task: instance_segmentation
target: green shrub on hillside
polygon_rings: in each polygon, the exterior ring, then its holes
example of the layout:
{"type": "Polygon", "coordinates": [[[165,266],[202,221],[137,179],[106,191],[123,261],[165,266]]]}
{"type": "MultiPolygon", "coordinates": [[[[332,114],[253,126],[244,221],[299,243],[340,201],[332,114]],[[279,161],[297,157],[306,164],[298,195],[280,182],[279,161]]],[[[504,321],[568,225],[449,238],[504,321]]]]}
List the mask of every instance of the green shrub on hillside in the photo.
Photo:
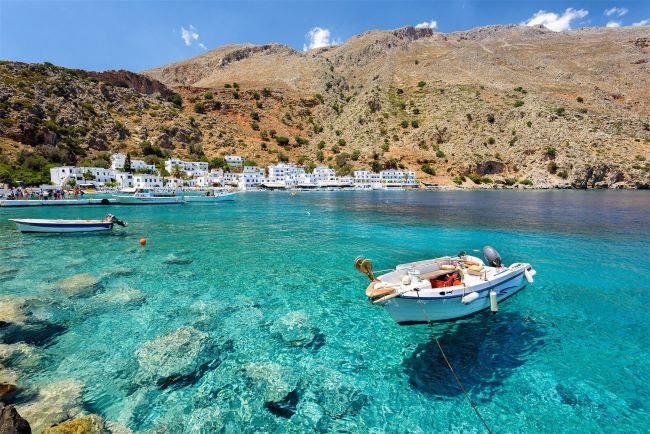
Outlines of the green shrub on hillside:
{"type": "Polygon", "coordinates": [[[198,102],[194,104],[194,111],[197,113],[201,114],[205,113],[205,107],[202,103],[198,102]]]}
{"type": "Polygon", "coordinates": [[[421,166],[422,173],[423,172],[432,176],[434,176],[436,175],[436,171],[434,167],[433,167],[428,163],[426,163],[421,166]]]}

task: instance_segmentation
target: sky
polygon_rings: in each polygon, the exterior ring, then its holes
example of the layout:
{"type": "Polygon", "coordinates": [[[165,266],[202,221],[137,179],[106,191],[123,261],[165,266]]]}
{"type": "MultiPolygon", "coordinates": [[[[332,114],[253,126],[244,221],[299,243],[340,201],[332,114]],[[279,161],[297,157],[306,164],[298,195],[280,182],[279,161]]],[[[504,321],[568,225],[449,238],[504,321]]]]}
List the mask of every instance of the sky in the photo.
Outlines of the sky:
{"type": "Polygon", "coordinates": [[[83,0],[54,1],[42,0],[0,0],[0,59],[33,62],[48,61],[61,66],[93,70],[124,69],[139,71],[182,60],[226,44],[243,43],[259,44],[277,42],[302,50],[342,43],[352,36],[373,29],[392,29],[409,25],[428,27],[440,32],[460,31],[486,25],[501,24],[544,25],[553,31],[569,31],[580,27],[650,25],[650,0],[637,1],[523,0],[496,1],[490,0],[440,0],[418,1],[361,0],[225,1],[83,0]]]}

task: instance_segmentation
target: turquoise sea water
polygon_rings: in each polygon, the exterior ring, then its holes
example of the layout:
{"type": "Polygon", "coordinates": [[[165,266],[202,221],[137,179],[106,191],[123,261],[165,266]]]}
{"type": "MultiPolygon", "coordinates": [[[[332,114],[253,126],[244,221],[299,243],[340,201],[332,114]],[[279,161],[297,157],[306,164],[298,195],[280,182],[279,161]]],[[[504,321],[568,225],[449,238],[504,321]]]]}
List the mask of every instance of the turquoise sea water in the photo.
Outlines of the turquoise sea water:
{"type": "Polygon", "coordinates": [[[370,432],[481,432],[485,431],[451,376],[431,335],[436,334],[464,385],[494,432],[648,432],[650,421],[649,353],[650,257],[650,195],[642,192],[370,192],[246,193],[235,202],[206,205],[0,209],[0,296],[25,298],[25,323],[0,328],[1,343],[25,342],[35,347],[35,356],[4,360],[2,364],[18,371],[21,392],[11,400],[25,404],[46,384],[71,379],[83,383],[82,410],[122,424],[137,432],[294,432],[317,431],[370,432]],[[357,255],[373,258],[377,270],[400,263],[476,249],[488,244],[499,250],[505,262],[529,262],[537,269],[536,283],[503,303],[497,316],[487,313],[454,323],[400,327],[383,310],[368,303],[363,295],[368,278],[355,272],[351,264],[357,255]],[[130,224],[110,235],[20,235],[6,218],[99,218],[109,211],[130,224]],[[71,294],[59,280],[87,272],[99,281],[91,290],[71,294]],[[142,236],[148,240],[144,249],[137,242],[142,236]]]}

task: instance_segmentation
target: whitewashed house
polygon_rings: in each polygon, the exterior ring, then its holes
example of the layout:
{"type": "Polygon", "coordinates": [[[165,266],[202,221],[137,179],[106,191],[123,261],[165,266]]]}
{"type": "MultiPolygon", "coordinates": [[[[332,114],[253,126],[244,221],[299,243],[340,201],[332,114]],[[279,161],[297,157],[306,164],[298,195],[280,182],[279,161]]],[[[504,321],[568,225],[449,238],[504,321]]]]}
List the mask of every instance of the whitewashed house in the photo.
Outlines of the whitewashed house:
{"type": "Polygon", "coordinates": [[[82,182],[88,184],[92,184],[96,186],[100,186],[108,182],[115,182],[115,173],[113,170],[109,169],[94,167],[61,166],[63,167],[54,167],[50,169],[51,185],[62,186],[68,183],[70,179],[74,179],[76,183],[82,182]],[[83,176],[88,173],[92,175],[88,177],[83,176]]]}
{"type": "MultiPolygon", "coordinates": [[[[116,153],[111,155],[111,169],[116,171],[120,171],[124,170],[124,166],[126,159],[126,155],[120,153],[116,153]]],[[[157,171],[155,165],[149,165],[143,160],[132,159],[130,170],[147,170],[153,172],[157,171]]]]}
{"type": "Polygon", "coordinates": [[[254,189],[258,188],[264,180],[265,175],[264,170],[258,167],[254,166],[245,166],[239,180],[239,188],[243,190],[254,189]]]}
{"type": "Polygon", "coordinates": [[[241,175],[241,174],[229,172],[225,172],[222,177],[223,181],[223,185],[235,186],[239,186],[241,175]]]}
{"type": "Polygon", "coordinates": [[[163,187],[163,180],[160,176],[156,175],[146,174],[137,174],[133,176],[133,185],[135,188],[142,189],[160,188],[163,187]]]}
{"type": "Polygon", "coordinates": [[[165,161],[165,170],[170,174],[174,172],[174,168],[177,167],[182,171],[189,177],[195,177],[202,176],[208,173],[208,162],[189,162],[174,158],[165,161]]]}
{"type": "Polygon", "coordinates": [[[242,167],[244,163],[244,159],[242,156],[232,155],[226,155],[225,157],[225,161],[228,166],[235,167],[242,167]]]}
{"type": "Polygon", "coordinates": [[[118,183],[118,188],[122,189],[134,187],[133,176],[131,173],[127,172],[116,172],[115,174],[117,185],[118,183]]]}
{"type": "Polygon", "coordinates": [[[388,170],[384,170],[380,172],[381,182],[387,187],[396,187],[417,186],[416,175],[414,171],[406,170],[400,170],[390,169],[388,170]]]}
{"type": "Polygon", "coordinates": [[[368,189],[373,188],[378,188],[382,185],[381,182],[381,176],[379,173],[375,173],[368,170],[358,170],[353,172],[353,183],[356,188],[368,189]]]}

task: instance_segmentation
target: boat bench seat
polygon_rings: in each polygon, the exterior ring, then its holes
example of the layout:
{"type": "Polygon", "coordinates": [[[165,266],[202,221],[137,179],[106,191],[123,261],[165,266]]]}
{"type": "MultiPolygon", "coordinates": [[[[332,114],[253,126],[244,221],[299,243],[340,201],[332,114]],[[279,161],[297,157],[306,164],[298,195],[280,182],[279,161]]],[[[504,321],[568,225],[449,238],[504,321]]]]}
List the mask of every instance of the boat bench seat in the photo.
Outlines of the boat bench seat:
{"type": "Polygon", "coordinates": [[[421,280],[428,280],[435,279],[442,276],[455,272],[455,270],[438,270],[426,273],[420,275],[421,280]]]}

